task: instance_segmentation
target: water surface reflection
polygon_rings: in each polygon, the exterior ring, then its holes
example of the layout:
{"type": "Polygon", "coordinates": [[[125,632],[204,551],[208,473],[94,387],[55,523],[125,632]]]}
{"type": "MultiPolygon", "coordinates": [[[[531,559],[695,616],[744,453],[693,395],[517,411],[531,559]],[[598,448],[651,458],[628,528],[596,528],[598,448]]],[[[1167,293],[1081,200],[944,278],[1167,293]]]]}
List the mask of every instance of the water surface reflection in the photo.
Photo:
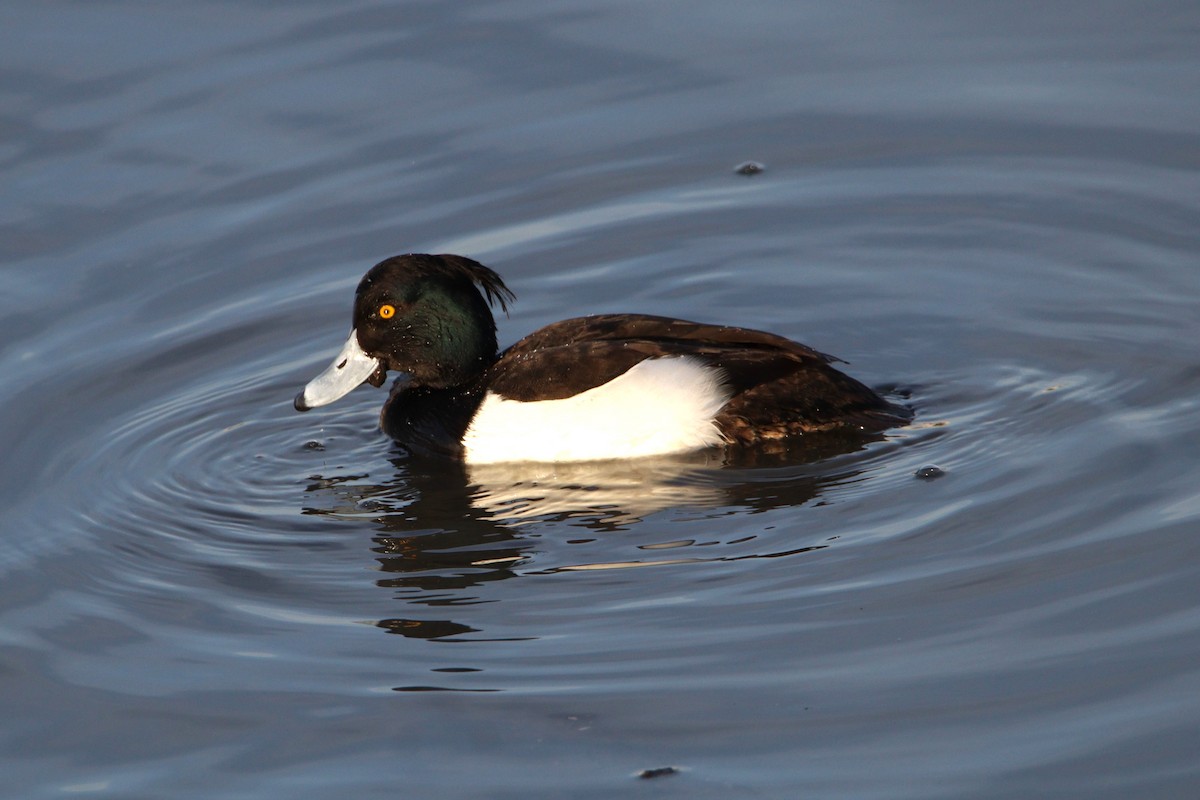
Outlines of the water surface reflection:
{"type": "Polygon", "coordinates": [[[391,633],[428,641],[487,640],[485,631],[451,618],[450,608],[492,602],[483,587],[509,578],[565,572],[624,569],[790,556],[825,548],[825,543],[762,540],[759,535],[724,524],[701,536],[669,536],[623,546],[621,558],[588,558],[589,548],[577,547],[580,557],[549,557],[541,543],[541,528],[556,525],[563,544],[579,546],[603,541],[659,514],[671,514],[699,521],[797,507],[818,500],[826,487],[862,480],[866,463],[860,455],[870,443],[884,441],[886,434],[809,436],[775,452],[718,449],[638,460],[548,464],[523,463],[476,466],[397,455],[390,460],[395,472],[386,480],[372,483],[365,475],[311,476],[303,514],[360,521],[367,519],[376,528],[371,549],[384,575],[375,582],[409,604],[441,609],[443,616],[385,618],[375,624],[391,633]],[[562,525],[578,534],[562,539],[562,525]]]}

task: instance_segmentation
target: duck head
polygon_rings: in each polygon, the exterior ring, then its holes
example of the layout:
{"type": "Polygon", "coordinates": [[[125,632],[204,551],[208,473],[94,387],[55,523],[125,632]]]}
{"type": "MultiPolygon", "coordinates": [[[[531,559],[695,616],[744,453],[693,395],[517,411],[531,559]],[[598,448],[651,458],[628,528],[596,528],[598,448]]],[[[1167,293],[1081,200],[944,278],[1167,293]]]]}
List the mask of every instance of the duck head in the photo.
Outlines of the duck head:
{"type": "Polygon", "coordinates": [[[381,387],[389,369],[409,374],[413,386],[444,388],[465,385],[495,361],[497,353],[496,326],[488,303],[498,304],[504,312],[515,297],[494,271],[470,259],[454,255],[407,254],[386,259],[369,270],[356,289],[352,331],[341,351],[326,370],[309,382],[295,398],[294,406],[299,412],[334,402],[364,382],[381,387]]]}

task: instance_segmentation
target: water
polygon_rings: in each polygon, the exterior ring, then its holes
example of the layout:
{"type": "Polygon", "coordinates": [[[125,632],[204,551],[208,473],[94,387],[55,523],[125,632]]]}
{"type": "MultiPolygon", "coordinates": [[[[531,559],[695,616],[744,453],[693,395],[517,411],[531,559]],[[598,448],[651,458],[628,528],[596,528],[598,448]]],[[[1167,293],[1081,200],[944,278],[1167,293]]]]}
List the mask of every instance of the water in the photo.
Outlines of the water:
{"type": "Polygon", "coordinates": [[[1199,314],[1200,16],[1191,4],[1069,3],[1050,6],[653,3],[147,4],[116,3],[13,3],[0,10],[0,310],[3,314],[0,557],[0,794],[15,797],[619,797],[1184,797],[1200,786],[1199,314]],[[638,311],[766,328],[846,358],[855,377],[909,394],[917,422],[857,450],[725,463],[711,453],[623,465],[471,469],[411,461],[374,428],[383,392],[362,388],[330,409],[295,415],[290,398],[343,342],[354,284],[374,261],[400,251],[461,252],[498,269],[520,298],[499,333],[505,344],[552,320],[587,312],[638,311]],[[734,172],[747,159],[766,165],[758,176],[734,172]]]}

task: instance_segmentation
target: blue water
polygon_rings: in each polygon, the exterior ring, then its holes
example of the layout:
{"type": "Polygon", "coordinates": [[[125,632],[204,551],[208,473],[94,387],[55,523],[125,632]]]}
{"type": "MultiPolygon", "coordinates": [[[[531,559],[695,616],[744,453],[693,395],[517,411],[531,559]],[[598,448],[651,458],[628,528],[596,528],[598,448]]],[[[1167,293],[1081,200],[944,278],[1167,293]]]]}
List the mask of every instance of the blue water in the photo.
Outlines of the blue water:
{"type": "Polygon", "coordinates": [[[1200,272],[1200,11],[1191,3],[930,4],[698,3],[113,3],[11,3],[0,9],[0,493],[0,796],[132,798],[533,797],[1178,798],[1200,788],[1200,272]],[[545,323],[585,313],[636,311],[769,329],[846,359],[855,378],[909,396],[916,422],[851,452],[726,461],[717,452],[623,464],[470,468],[412,461],[376,429],[383,392],[364,387],[328,409],[295,415],[290,399],[345,340],[354,285],[375,261],[402,252],[459,252],[494,267],[519,296],[499,335],[505,345],[545,323]]]}

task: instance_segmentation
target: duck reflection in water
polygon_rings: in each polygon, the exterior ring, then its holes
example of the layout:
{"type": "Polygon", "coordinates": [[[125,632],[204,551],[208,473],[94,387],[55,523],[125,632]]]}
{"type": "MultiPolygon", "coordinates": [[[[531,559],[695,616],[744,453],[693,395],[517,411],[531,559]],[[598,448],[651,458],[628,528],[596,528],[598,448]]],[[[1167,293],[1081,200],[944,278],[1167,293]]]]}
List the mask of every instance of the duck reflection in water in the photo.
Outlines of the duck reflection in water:
{"type": "MultiPolygon", "coordinates": [[[[394,458],[395,475],[384,483],[370,483],[366,476],[314,477],[308,487],[308,514],[371,522],[376,528],[372,549],[384,574],[376,583],[410,604],[443,609],[485,601],[484,585],[523,575],[777,557],[821,549],[825,543],[797,542],[797,547],[764,552],[740,535],[735,546],[702,547],[691,541],[655,541],[636,546],[637,555],[619,560],[560,557],[536,549],[542,527],[566,525],[582,534],[566,542],[584,545],[670,510],[718,516],[800,506],[819,496],[824,486],[852,480],[863,468],[853,460],[837,459],[883,437],[837,435],[807,438],[784,453],[710,451],[644,459],[564,464],[483,465],[399,455],[394,458]]],[[[444,640],[487,638],[480,630],[441,615],[379,619],[378,627],[410,638],[444,640]]],[[[716,540],[705,545],[734,545],[716,540]]]]}

